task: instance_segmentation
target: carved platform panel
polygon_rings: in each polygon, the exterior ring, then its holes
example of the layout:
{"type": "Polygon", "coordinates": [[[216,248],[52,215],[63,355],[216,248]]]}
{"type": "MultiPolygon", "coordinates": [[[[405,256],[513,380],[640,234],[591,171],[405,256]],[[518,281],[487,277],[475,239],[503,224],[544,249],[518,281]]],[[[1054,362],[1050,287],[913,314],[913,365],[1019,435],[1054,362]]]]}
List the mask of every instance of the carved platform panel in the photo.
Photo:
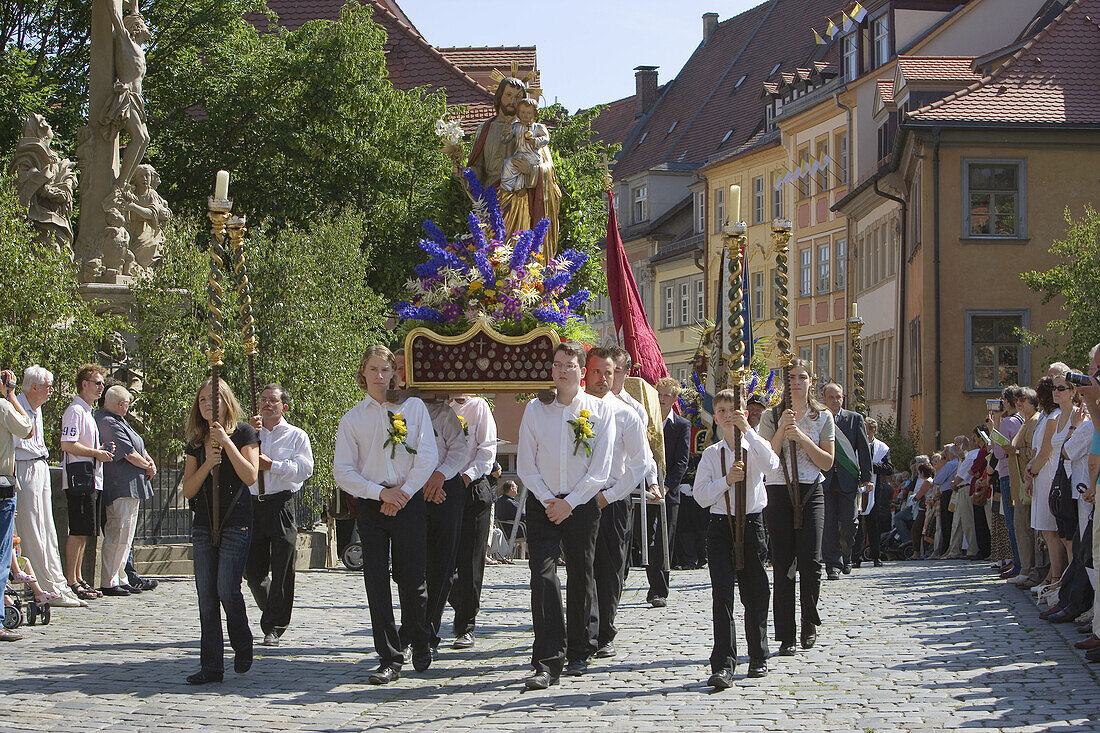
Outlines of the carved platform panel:
{"type": "Polygon", "coordinates": [[[483,391],[487,389],[536,390],[546,387],[551,381],[551,364],[554,350],[561,339],[550,328],[539,328],[521,336],[506,336],[479,322],[460,336],[442,336],[426,328],[413,329],[405,339],[406,387],[427,390],[483,391]]]}

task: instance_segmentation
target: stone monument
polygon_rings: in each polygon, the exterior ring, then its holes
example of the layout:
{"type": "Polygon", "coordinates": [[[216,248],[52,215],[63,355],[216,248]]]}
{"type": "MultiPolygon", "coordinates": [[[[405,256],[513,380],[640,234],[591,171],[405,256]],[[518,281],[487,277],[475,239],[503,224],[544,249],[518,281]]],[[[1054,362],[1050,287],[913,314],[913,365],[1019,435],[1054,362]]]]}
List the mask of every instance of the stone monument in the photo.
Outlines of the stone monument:
{"type": "Polygon", "coordinates": [[[26,210],[37,240],[73,257],[72,243],[73,237],[70,221],[77,178],[75,164],[67,158],[62,159],[50,148],[54,132],[42,115],[32,114],[27,119],[13,159],[7,171],[15,176],[20,203],[26,210]]]}

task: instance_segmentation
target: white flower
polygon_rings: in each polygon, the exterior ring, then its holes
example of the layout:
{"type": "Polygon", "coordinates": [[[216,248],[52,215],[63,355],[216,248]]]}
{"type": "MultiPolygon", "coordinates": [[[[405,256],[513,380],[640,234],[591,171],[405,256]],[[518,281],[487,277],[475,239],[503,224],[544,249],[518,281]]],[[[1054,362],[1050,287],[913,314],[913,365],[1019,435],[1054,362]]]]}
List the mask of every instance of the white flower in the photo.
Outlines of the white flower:
{"type": "Polygon", "coordinates": [[[441,138],[452,144],[457,145],[463,137],[463,132],[460,124],[457,120],[447,121],[443,119],[437,119],[435,123],[435,132],[441,138]]]}

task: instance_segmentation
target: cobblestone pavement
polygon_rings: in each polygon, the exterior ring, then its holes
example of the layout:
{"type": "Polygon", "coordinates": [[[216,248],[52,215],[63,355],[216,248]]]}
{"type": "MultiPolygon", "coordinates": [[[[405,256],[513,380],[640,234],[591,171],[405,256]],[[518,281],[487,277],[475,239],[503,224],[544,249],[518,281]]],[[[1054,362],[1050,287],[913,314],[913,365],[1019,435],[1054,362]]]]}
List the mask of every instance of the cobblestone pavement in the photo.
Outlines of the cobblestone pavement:
{"type": "MultiPolygon", "coordinates": [[[[385,688],[367,686],[366,677],[375,667],[361,576],[345,571],[316,571],[299,574],[294,624],[277,649],[259,647],[253,671],[243,676],[228,672],[224,684],[189,688],[183,677],[198,669],[198,622],[193,585],[189,578],[168,579],[155,591],[136,598],[101,599],[90,609],[57,609],[50,626],[24,627],[26,639],[0,648],[0,675],[6,695],[0,718],[3,730],[223,730],[244,731],[400,729],[551,730],[555,729],[911,731],[980,728],[1014,730],[1097,730],[1100,725],[1097,669],[1071,648],[1073,629],[1040,621],[1029,595],[993,580],[984,563],[893,563],[882,569],[860,568],[840,581],[824,583],[819,645],[792,658],[774,658],[768,678],[747,680],[742,657],[734,687],[718,694],[704,686],[711,635],[709,578],[705,570],[675,573],[668,609],[648,607],[644,573],[631,573],[620,614],[619,656],[595,661],[587,677],[567,678],[547,692],[523,692],[519,681],[528,671],[531,636],[526,567],[488,567],[477,647],[456,652],[445,639],[440,659],[423,675],[412,672],[385,688]]],[[[249,596],[249,615],[258,633],[258,614],[249,596]]]]}

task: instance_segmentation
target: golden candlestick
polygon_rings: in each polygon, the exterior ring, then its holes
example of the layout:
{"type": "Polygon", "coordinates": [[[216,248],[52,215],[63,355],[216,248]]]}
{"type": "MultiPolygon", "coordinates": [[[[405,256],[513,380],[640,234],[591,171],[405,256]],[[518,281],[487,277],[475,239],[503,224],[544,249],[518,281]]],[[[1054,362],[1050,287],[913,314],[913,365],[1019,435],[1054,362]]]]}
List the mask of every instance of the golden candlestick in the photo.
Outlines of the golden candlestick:
{"type": "Polygon", "coordinates": [[[776,342],[783,362],[789,363],[793,356],[791,346],[789,320],[789,274],[788,259],[792,225],[789,219],[774,219],[772,227],[772,235],[776,254],[775,299],[776,316],[775,321],[777,331],[776,342]]]}
{"type": "MultiPolygon", "coordinates": [[[[211,222],[211,236],[210,245],[211,267],[208,283],[208,331],[209,347],[206,352],[211,371],[211,423],[220,420],[220,368],[223,363],[225,352],[223,342],[224,325],[222,321],[225,291],[221,283],[226,254],[225,247],[226,228],[232,206],[232,200],[208,197],[208,216],[211,222]]],[[[211,473],[212,488],[209,500],[211,539],[213,546],[220,545],[221,518],[220,513],[220,465],[215,465],[211,473]]],[[[212,441],[212,445],[217,445],[217,441],[212,441]]],[[[233,426],[222,426],[227,429],[233,426]]]]}
{"type": "Polygon", "coordinates": [[[855,409],[862,414],[867,414],[861,340],[860,333],[863,326],[863,319],[857,316],[849,318],[846,325],[851,342],[850,348],[852,357],[853,387],[853,394],[855,409]]]}

